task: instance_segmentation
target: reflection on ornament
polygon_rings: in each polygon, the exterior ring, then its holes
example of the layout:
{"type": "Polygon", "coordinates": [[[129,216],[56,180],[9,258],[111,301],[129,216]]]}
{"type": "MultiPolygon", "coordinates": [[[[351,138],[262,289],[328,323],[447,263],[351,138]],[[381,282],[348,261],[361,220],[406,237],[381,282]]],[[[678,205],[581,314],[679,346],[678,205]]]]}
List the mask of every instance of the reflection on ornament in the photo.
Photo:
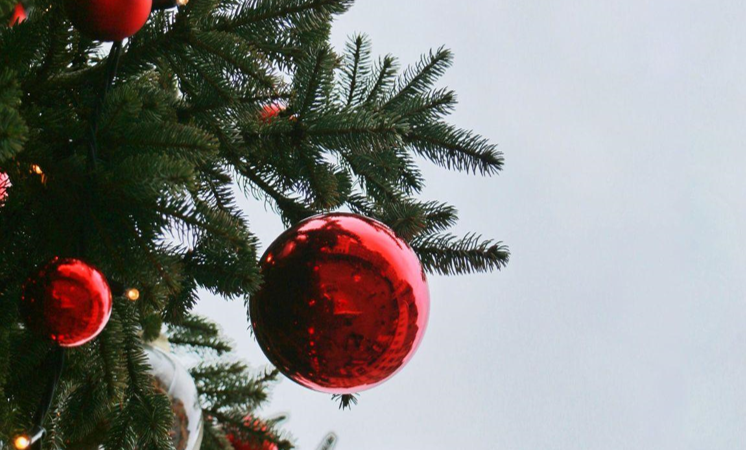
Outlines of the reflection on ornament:
{"type": "Polygon", "coordinates": [[[281,372],[301,385],[320,391],[337,394],[348,394],[371,388],[391,377],[410,360],[421,340],[426,326],[429,310],[429,296],[424,272],[414,252],[384,224],[358,215],[338,213],[312,217],[286,231],[272,243],[260,261],[264,284],[250,300],[250,315],[257,341],[268,358],[281,372]]]}
{"type": "Polygon", "coordinates": [[[176,357],[157,348],[146,345],[144,349],[151,367],[150,373],[154,378],[155,387],[166,394],[171,401],[174,418],[173,426],[170,433],[175,450],[198,450],[201,445],[203,434],[203,425],[202,410],[197,389],[192,377],[176,357]]]}
{"type": "Polygon", "coordinates": [[[22,3],[18,2],[15,6],[9,22],[9,27],[13,27],[13,26],[25,21],[28,18],[27,13],[22,3]]]}
{"type": "Polygon", "coordinates": [[[76,347],[91,341],[103,330],[109,319],[112,309],[112,295],[104,275],[96,268],[78,259],[70,259],[54,258],[26,281],[23,287],[21,301],[21,314],[27,326],[36,333],[53,341],[63,347],[76,347]]]}
{"type": "Polygon", "coordinates": [[[336,446],[337,441],[338,443],[338,438],[336,434],[330,431],[324,438],[317,448],[317,450],[333,450],[336,446]]]}

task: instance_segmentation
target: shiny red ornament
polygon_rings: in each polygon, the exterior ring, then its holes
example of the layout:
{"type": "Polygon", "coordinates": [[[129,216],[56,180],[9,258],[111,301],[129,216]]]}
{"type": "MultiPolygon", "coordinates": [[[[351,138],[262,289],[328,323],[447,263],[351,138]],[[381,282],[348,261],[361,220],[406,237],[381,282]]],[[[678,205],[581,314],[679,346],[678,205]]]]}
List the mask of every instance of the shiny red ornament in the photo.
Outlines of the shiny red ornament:
{"type": "Polygon", "coordinates": [[[337,213],[312,217],[287,230],[272,243],[260,261],[264,284],[250,300],[251,321],[258,342],[269,360],[284,374],[301,385],[323,392],[339,394],[353,393],[368,389],[390,378],[410,360],[423,337],[429,313],[429,296],[425,274],[418,259],[409,246],[384,224],[355,214],[337,213]]]}
{"type": "Polygon", "coordinates": [[[8,190],[11,185],[8,175],[4,172],[0,172],[0,203],[6,200],[8,194],[8,190]]]}
{"type": "Polygon", "coordinates": [[[28,16],[26,10],[23,5],[19,1],[15,6],[9,22],[9,27],[11,27],[26,20],[28,16]]]}
{"type": "MultiPolygon", "coordinates": [[[[278,450],[277,444],[268,440],[263,440],[240,437],[238,433],[227,433],[226,437],[234,448],[236,450],[278,450]]],[[[258,419],[255,419],[250,415],[244,419],[244,425],[258,432],[267,432],[268,426],[258,419]]]]}
{"type": "Polygon", "coordinates": [[[94,339],[103,329],[109,320],[112,309],[112,297],[109,286],[103,274],[95,268],[78,259],[70,259],[54,258],[33,277],[27,280],[23,287],[21,302],[21,314],[27,326],[39,335],[46,337],[63,347],[77,347],[94,339]]]}
{"type": "Polygon", "coordinates": [[[152,6],[152,0],[65,0],[65,9],[70,20],[79,31],[90,38],[102,41],[120,41],[133,35],[141,29],[148,19],[152,6]]]}

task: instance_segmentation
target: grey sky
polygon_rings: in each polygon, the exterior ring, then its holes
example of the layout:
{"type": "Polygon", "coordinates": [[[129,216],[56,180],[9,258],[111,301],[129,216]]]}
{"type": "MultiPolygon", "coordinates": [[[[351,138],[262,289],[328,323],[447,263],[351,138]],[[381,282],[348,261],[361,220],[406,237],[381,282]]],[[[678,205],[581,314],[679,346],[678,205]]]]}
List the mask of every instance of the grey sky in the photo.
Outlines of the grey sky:
{"type": "MultiPolygon", "coordinates": [[[[360,0],[335,26],[335,44],[341,48],[346,36],[361,30],[373,37],[375,54],[394,53],[406,63],[418,60],[419,54],[444,43],[456,53],[456,64],[441,84],[457,90],[461,104],[451,120],[492,138],[506,155],[506,170],[498,177],[483,179],[426,167],[429,183],[424,197],[452,202],[462,213],[458,232],[476,231],[505,241],[514,253],[508,269],[491,275],[431,279],[432,310],[429,328],[418,354],[404,370],[384,385],[365,393],[353,411],[342,412],[326,397],[284,380],[278,387],[266,413],[290,411],[289,427],[302,450],[312,450],[327,430],[340,434],[338,450],[477,450],[614,449],[733,450],[746,444],[746,251],[746,183],[743,179],[746,165],[746,3],[735,1],[646,1],[360,0]]],[[[267,362],[246,330],[243,305],[207,299],[198,309],[220,320],[246,357],[259,367],[267,362]]],[[[254,231],[267,245],[282,229],[279,221],[255,202],[246,202],[254,231]]]]}

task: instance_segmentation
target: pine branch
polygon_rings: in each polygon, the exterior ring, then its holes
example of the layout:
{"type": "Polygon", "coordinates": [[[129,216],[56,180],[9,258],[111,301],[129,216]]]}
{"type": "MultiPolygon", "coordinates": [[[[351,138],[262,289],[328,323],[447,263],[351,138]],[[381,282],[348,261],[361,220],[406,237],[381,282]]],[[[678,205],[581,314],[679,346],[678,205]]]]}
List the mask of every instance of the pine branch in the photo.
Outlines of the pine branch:
{"type": "Polygon", "coordinates": [[[415,124],[425,124],[439,119],[451,113],[455,107],[456,101],[456,95],[453,91],[445,89],[440,89],[435,91],[425,93],[420,96],[408,99],[400,102],[395,112],[403,119],[415,124]]]}
{"type": "Polygon", "coordinates": [[[333,70],[336,64],[336,56],[329,47],[322,47],[313,51],[305,58],[300,63],[294,79],[295,83],[294,89],[299,99],[291,103],[292,108],[297,112],[301,121],[310,113],[322,109],[328,102],[333,83],[333,70]]]}
{"type": "Polygon", "coordinates": [[[10,160],[22,151],[29,131],[25,121],[17,109],[21,102],[22,91],[20,90],[14,74],[8,69],[0,69],[0,164],[10,160]]]}
{"type": "Polygon", "coordinates": [[[257,82],[259,86],[269,89],[273,89],[278,83],[277,78],[268,74],[270,67],[257,64],[257,59],[247,44],[238,36],[228,33],[215,31],[211,32],[198,32],[196,31],[189,34],[188,41],[190,45],[196,48],[210,53],[227,62],[239,70],[242,75],[247,75],[257,82]]]}
{"type": "Polygon", "coordinates": [[[221,338],[219,329],[216,324],[203,317],[193,315],[189,315],[177,324],[170,325],[168,334],[169,342],[173,345],[187,347],[196,351],[207,349],[214,351],[219,355],[232,351],[231,345],[221,338]]]}
{"type": "Polygon", "coordinates": [[[216,28],[221,31],[228,31],[251,25],[257,25],[263,22],[270,22],[274,24],[290,23],[303,21],[315,24],[327,21],[330,15],[344,13],[352,4],[352,0],[284,0],[280,1],[272,0],[250,0],[229,20],[224,21],[216,28]]]}
{"type": "Polygon", "coordinates": [[[453,56],[449,49],[442,47],[433,52],[431,52],[423,57],[419,63],[413,67],[408,68],[400,78],[398,82],[398,86],[383,105],[383,109],[392,109],[397,107],[399,103],[409,98],[418,96],[427,93],[438,78],[440,78],[451,65],[453,61],[453,56]]]}
{"type": "Polygon", "coordinates": [[[396,60],[392,55],[387,55],[377,62],[375,70],[377,74],[371,81],[364,104],[368,105],[373,104],[377,104],[379,100],[384,94],[394,83],[396,78],[396,74],[398,70],[398,65],[396,60]]]}
{"type": "Polygon", "coordinates": [[[23,150],[27,137],[28,129],[25,122],[16,109],[5,107],[0,107],[0,163],[3,163],[13,158],[23,150]]]}
{"type": "Polygon", "coordinates": [[[501,171],[504,162],[502,153],[496,150],[496,146],[480,136],[468,131],[458,129],[450,125],[442,123],[436,123],[416,127],[404,135],[405,141],[412,150],[435,163],[448,169],[491,175],[501,171]]]}
{"type": "Polygon", "coordinates": [[[349,107],[355,103],[359,103],[362,90],[361,81],[368,78],[370,71],[370,63],[371,47],[369,39],[363,35],[356,35],[348,41],[344,58],[342,69],[342,93],[345,94],[345,106],[349,107]]]}
{"type": "Polygon", "coordinates": [[[433,235],[415,239],[412,245],[424,268],[429,272],[433,272],[445,275],[463,274],[496,270],[503,268],[509,260],[509,250],[499,242],[495,243],[489,240],[483,241],[480,236],[472,234],[459,239],[452,235],[433,235]]]}
{"type": "Polygon", "coordinates": [[[339,401],[339,408],[344,410],[345,409],[351,409],[353,405],[357,404],[359,400],[359,394],[336,394],[332,396],[332,401],[339,401]]]}

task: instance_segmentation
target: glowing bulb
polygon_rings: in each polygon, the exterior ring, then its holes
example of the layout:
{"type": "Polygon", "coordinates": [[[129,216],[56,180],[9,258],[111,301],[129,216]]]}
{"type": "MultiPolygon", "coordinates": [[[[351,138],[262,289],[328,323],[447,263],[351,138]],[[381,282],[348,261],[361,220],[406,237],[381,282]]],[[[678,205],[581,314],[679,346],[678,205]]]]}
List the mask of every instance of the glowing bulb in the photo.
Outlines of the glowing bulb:
{"type": "Polygon", "coordinates": [[[30,446],[31,442],[29,438],[24,435],[22,435],[15,438],[14,443],[15,448],[21,450],[26,449],[30,446]]]}
{"type": "Polygon", "coordinates": [[[27,449],[31,447],[31,445],[40,440],[45,432],[44,428],[40,426],[35,426],[31,431],[17,436],[14,438],[13,443],[14,448],[20,450],[27,449]]]}
{"type": "Polygon", "coordinates": [[[131,301],[137,301],[140,297],[140,293],[138,289],[133,288],[126,290],[126,297],[131,301]]]}
{"type": "Polygon", "coordinates": [[[31,168],[34,173],[38,175],[43,175],[43,171],[39,165],[34,164],[31,168]]]}

